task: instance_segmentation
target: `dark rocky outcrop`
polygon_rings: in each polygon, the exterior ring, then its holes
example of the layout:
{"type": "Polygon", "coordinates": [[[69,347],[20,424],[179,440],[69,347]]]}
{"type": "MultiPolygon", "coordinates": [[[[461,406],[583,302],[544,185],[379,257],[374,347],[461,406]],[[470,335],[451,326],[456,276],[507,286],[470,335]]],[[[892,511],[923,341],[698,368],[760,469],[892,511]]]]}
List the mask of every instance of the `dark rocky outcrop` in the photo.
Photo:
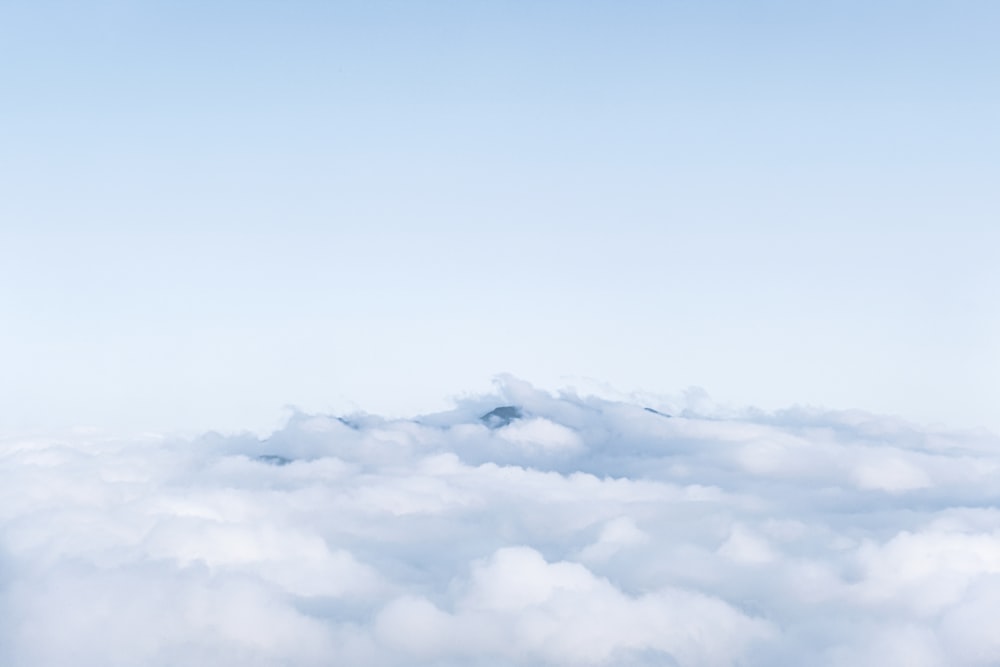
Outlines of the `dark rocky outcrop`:
{"type": "Polygon", "coordinates": [[[500,406],[481,416],[480,419],[485,425],[492,429],[500,428],[509,424],[513,421],[524,417],[521,409],[516,406],[500,406]]]}

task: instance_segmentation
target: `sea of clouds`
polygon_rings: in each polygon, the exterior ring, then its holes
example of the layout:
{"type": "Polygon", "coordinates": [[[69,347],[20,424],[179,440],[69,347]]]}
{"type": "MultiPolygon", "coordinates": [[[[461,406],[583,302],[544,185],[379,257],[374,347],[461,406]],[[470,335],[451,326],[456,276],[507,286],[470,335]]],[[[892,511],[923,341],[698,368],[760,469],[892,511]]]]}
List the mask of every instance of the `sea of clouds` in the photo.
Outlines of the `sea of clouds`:
{"type": "Polygon", "coordinates": [[[858,412],[718,410],[544,392],[513,378],[502,379],[495,395],[464,399],[450,412],[410,420],[298,414],[270,437],[208,435],[191,439],[157,437],[116,439],[87,435],[6,439],[0,443],[0,664],[10,667],[232,665],[331,666],[673,665],[687,667],[737,665],[963,666],[1000,664],[1000,438],[988,433],[935,430],[858,412]]]}

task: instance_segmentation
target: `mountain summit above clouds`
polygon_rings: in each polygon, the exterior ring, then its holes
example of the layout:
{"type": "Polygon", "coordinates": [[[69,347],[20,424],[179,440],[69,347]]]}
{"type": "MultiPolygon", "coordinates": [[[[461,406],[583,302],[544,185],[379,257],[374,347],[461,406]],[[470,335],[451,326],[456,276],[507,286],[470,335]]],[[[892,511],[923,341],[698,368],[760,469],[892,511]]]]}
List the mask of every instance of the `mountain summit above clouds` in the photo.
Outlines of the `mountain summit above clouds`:
{"type": "Polygon", "coordinates": [[[498,428],[509,425],[513,420],[523,418],[522,410],[516,406],[500,406],[481,416],[480,419],[483,423],[492,428],[498,428]]]}

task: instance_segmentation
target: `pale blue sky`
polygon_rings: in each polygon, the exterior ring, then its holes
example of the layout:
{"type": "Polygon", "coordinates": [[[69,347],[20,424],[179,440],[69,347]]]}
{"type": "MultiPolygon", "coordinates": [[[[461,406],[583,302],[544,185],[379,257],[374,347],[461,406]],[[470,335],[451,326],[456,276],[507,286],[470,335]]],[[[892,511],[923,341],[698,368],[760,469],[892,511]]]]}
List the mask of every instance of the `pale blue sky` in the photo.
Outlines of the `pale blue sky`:
{"type": "Polygon", "coordinates": [[[1000,182],[1000,5],[989,2],[7,2],[0,9],[0,433],[88,425],[111,429],[258,429],[277,424],[283,406],[402,414],[442,407],[456,394],[485,389],[494,373],[509,372],[548,387],[591,378],[628,390],[674,393],[697,384],[721,401],[773,408],[799,403],[890,412],[919,421],[1000,428],[1000,317],[997,313],[1000,182]]]}

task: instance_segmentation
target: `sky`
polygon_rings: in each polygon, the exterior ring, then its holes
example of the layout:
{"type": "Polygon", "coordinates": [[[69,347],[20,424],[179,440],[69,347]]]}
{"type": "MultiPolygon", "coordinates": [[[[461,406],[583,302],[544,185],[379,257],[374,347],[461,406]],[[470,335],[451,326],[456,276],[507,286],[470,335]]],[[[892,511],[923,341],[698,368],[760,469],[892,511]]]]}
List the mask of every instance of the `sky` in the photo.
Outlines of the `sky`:
{"type": "Polygon", "coordinates": [[[917,423],[1000,429],[1000,317],[997,310],[1000,155],[1000,46],[995,37],[1000,8],[993,2],[382,2],[5,2],[0,9],[0,435],[86,427],[115,432],[269,431],[280,426],[289,406],[320,413],[374,412],[396,417],[444,409],[456,398],[488,390],[495,375],[509,372],[543,387],[596,387],[677,397],[700,387],[720,403],[773,410],[795,405],[883,412],[917,423]]]}
{"type": "Polygon", "coordinates": [[[806,664],[821,667],[985,667],[1000,663],[995,611],[1000,603],[999,437],[981,432],[917,428],[901,419],[854,411],[791,410],[729,412],[700,400],[647,404],[569,393],[554,394],[508,376],[487,393],[457,402],[451,410],[414,420],[299,413],[266,438],[247,434],[122,438],[90,433],[0,439],[0,663],[10,667],[103,667],[196,665],[430,667],[759,667],[806,664]],[[499,405],[519,407],[514,419],[481,419],[499,405]]]}

